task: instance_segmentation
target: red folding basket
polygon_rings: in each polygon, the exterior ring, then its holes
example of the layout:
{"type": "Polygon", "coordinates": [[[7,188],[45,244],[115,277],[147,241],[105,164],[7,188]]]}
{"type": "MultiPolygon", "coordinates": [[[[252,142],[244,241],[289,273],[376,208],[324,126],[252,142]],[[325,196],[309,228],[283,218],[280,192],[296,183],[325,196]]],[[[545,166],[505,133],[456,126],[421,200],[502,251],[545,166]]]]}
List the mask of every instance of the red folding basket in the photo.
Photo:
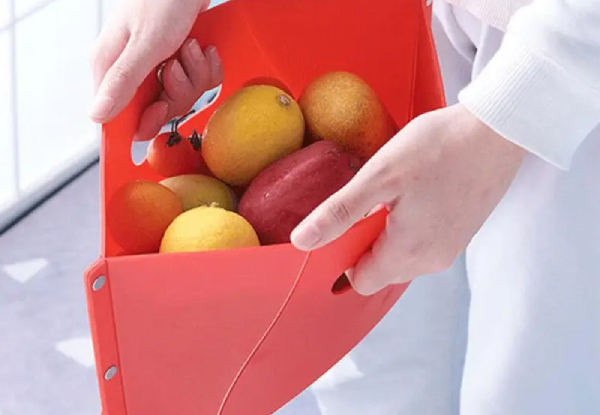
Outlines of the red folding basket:
{"type": "MultiPolygon", "coordinates": [[[[153,72],[138,90],[134,99],[118,118],[103,126],[101,160],[103,216],[102,256],[86,273],[85,283],[103,415],[269,415],[291,400],[344,356],[376,325],[403,293],[407,285],[391,287],[366,298],[351,290],[331,291],[339,276],[366,252],[385,225],[385,210],[368,217],[331,244],[309,254],[297,250],[289,244],[209,252],[141,255],[131,256],[121,251],[108,232],[105,208],[116,188],[136,179],[160,180],[145,164],[136,167],[131,160],[131,142],[143,108],[159,94],[160,87],[153,72]]],[[[212,110],[234,91],[247,84],[265,80],[281,83],[297,98],[311,79],[330,70],[348,70],[362,77],[374,88],[400,128],[415,116],[444,105],[443,92],[430,26],[432,12],[423,0],[232,0],[200,15],[189,37],[195,37],[202,46],[215,45],[224,63],[224,84],[212,106],[192,117],[181,126],[181,132],[189,135],[194,127],[201,132],[212,110]]]]}

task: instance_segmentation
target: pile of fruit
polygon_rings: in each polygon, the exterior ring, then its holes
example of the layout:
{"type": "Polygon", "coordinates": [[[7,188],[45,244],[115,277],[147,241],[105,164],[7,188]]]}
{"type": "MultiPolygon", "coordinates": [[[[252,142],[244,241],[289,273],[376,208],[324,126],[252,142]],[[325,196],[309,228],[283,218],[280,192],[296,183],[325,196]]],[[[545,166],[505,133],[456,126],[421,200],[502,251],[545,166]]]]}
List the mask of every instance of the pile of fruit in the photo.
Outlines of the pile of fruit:
{"type": "Polygon", "coordinates": [[[288,243],[292,231],[311,211],[346,184],[375,152],[396,133],[396,126],[372,89],[365,81],[352,73],[337,71],[324,74],[310,82],[297,101],[283,89],[270,85],[255,85],[243,87],[230,96],[214,111],[201,135],[195,131],[187,138],[178,133],[178,123],[174,123],[172,131],[156,137],[149,147],[146,159],[149,166],[166,179],[158,182],[140,180],[126,184],[113,195],[107,207],[109,230],[113,238],[128,254],[186,252],[247,247],[288,243]]]}

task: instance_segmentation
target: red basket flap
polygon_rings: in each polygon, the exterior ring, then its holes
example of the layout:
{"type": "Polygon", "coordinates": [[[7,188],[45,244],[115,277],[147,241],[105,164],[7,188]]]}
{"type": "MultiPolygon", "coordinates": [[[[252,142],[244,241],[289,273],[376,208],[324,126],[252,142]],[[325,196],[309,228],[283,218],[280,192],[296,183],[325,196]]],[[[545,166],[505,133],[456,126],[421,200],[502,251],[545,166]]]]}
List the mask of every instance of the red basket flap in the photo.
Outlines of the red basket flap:
{"type": "MultiPolygon", "coordinates": [[[[353,264],[378,235],[385,223],[385,211],[375,214],[349,231],[349,238],[339,240],[309,255],[288,245],[190,254],[148,255],[107,259],[101,273],[107,277],[107,288],[100,291],[88,290],[93,335],[104,405],[126,406],[128,415],[176,413],[180,415],[216,415],[221,407],[230,414],[229,405],[244,405],[246,415],[264,415],[266,409],[280,407],[315,380],[345,354],[380,320],[400,293],[396,288],[392,296],[386,291],[369,298],[360,296],[351,290],[337,295],[331,291],[336,278],[353,264]],[[112,365],[117,366],[119,378],[106,384],[101,375],[112,365]],[[259,385],[262,392],[254,390],[259,385]]],[[[86,280],[90,289],[97,276],[92,271],[86,280]]]]}
{"type": "Polygon", "coordinates": [[[337,276],[354,264],[365,250],[359,240],[374,242],[385,223],[385,211],[380,211],[350,231],[349,238],[337,241],[313,253],[285,306],[236,378],[219,415],[233,415],[243,413],[247,415],[262,415],[274,412],[309,386],[353,348],[383,317],[400,297],[408,285],[395,286],[368,297],[362,296],[350,289],[335,294],[332,289],[337,276]]]}
{"type": "MultiPolygon", "coordinates": [[[[234,259],[228,251],[204,255],[181,254],[115,258],[107,259],[117,344],[119,352],[118,368],[122,379],[123,394],[128,415],[174,414],[183,415],[214,415],[234,376],[271,322],[287,296],[305,259],[306,254],[286,247],[270,247],[243,249],[235,253],[234,259]]],[[[103,319],[107,315],[95,314],[94,319],[103,319]]]]}

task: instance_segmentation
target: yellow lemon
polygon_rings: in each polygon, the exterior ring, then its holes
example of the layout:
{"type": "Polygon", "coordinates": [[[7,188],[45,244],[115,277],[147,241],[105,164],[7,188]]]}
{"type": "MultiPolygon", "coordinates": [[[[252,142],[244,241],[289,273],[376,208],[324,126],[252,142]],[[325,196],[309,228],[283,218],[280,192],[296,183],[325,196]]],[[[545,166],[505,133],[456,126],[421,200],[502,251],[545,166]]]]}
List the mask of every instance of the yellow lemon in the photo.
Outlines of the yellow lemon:
{"type": "Polygon", "coordinates": [[[189,252],[228,249],[259,246],[260,242],[255,231],[248,221],[235,212],[212,205],[193,208],[181,214],[169,225],[163,237],[160,248],[160,253],[189,252]]]}

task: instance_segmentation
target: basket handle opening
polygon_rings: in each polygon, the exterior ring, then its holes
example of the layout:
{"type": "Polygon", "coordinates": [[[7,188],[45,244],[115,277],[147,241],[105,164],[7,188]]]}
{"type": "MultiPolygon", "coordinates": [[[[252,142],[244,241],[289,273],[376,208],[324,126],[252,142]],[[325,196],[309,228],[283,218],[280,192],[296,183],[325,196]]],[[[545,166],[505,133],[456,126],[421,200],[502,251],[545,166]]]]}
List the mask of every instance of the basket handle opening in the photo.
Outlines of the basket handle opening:
{"type": "Polygon", "coordinates": [[[337,279],[332,286],[331,291],[334,295],[340,295],[345,293],[351,290],[353,288],[352,287],[346,273],[344,273],[339,277],[337,279]]]}
{"type": "Polygon", "coordinates": [[[187,137],[187,131],[193,129],[195,123],[187,124],[197,115],[213,106],[218,99],[221,93],[223,84],[221,84],[214,88],[206,91],[199,96],[191,107],[187,114],[181,116],[177,116],[167,121],[160,130],[157,135],[148,140],[142,141],[138,141],[132,140],[131,147],[131,160],[135,167],[143,166],[146,162],[148,149],[153,140],[162,134],[167,134],[173,130],[174,123],[178,123],[177,128],[179,132],[184,133],[187,137]]]}

